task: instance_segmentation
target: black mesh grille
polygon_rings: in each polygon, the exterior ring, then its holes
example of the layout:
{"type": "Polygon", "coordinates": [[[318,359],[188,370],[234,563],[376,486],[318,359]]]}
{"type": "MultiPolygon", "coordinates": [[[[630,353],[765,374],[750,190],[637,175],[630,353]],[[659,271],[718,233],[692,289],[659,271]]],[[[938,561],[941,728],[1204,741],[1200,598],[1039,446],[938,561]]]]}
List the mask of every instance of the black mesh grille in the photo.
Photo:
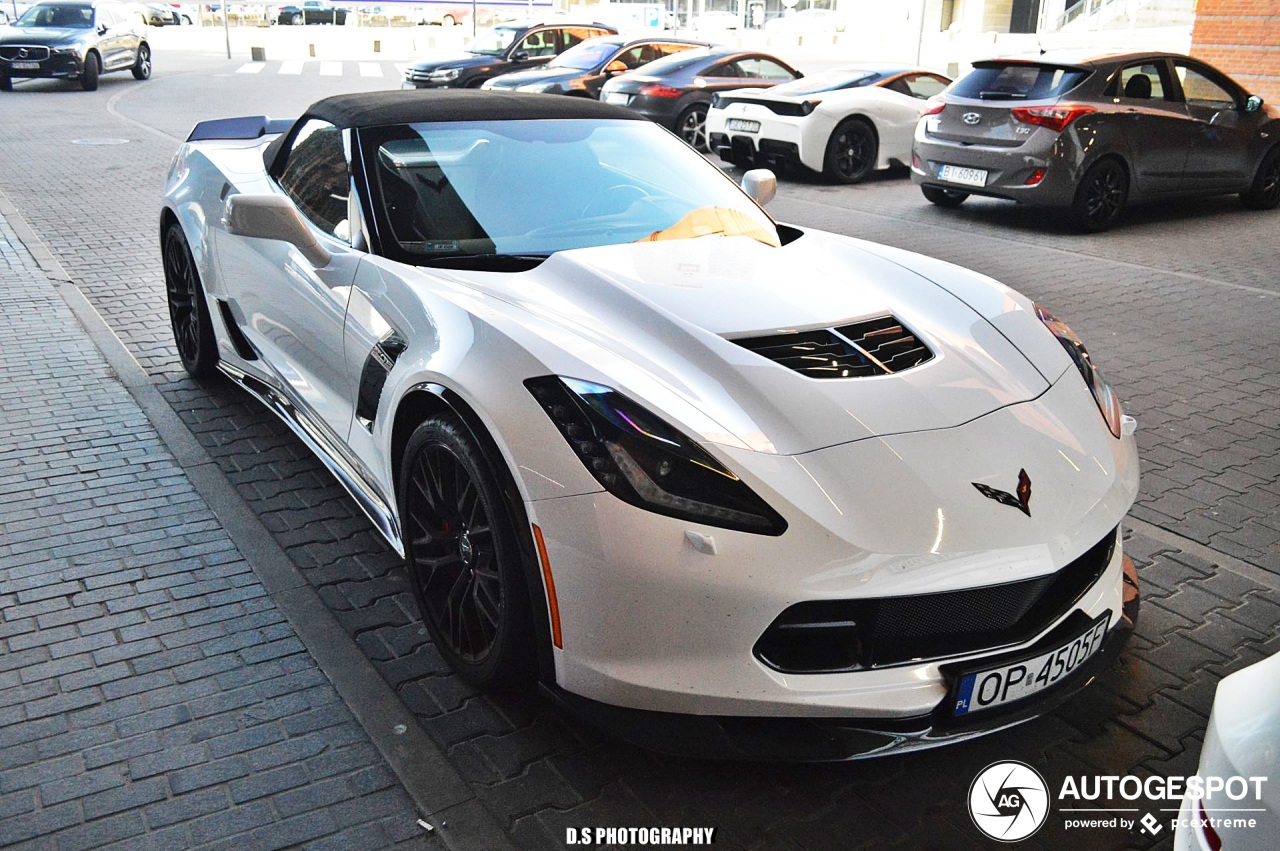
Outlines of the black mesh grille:
{"type": "Polygon", "coordinates": [[[884,316],[840,327],[736,339],[735,343],[777,363],[812,378],[858,378],[896,373],[919,365],[931,359],[934,354],[908,329],[893,316],[884,316]]]}
{"type": "Polygon", "coordinates": [[[1084,554],[1054,574],[1017,582],[937,594],[852,600],[811,601],[795,604],[784,611],[762,636],[755,646],[755,655],[768,666],[789,673],[827,673],[939,659],[1026,642],[1068,611],[1097,581],[1111,561],[1119,530],[1109,534],[1084,554]]]}

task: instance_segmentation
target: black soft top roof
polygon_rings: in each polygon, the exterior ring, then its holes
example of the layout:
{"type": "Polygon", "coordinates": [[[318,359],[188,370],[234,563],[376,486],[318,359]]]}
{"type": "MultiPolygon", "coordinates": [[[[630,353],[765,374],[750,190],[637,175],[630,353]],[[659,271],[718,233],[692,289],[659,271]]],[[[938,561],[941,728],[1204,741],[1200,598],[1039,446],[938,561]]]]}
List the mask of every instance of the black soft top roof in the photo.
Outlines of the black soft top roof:
{"type": "Polygon", "coordinates": [[[603,119],[648,120],[636,112],[585,98],[509,92],[443,89],[439,90],[389,91],[340,95],[324,99],[312,105],[305,116],[321,119],[341,128],[351,128],[426,122],[552,119],[603,119]]]}

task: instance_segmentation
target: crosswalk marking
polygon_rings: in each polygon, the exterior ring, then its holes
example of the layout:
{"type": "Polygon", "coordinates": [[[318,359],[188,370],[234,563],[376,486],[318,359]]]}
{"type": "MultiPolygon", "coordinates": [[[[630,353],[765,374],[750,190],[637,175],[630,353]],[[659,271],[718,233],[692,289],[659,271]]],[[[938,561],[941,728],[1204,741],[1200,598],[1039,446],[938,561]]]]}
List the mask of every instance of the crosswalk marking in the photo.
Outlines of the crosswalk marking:
{"type": "Polygon", "coordinates": [[[261,62],[246,62],[236,68],[236,73],[252,75],[261,74],[268,75],[277,74],[283,76],[315,76],[340,77],[345,76],[351,67],[361,78],[401,78],[408,65],[404,63],[355,61],[348,62],[338,61],[302,60],[298,59],[261,62]]]}

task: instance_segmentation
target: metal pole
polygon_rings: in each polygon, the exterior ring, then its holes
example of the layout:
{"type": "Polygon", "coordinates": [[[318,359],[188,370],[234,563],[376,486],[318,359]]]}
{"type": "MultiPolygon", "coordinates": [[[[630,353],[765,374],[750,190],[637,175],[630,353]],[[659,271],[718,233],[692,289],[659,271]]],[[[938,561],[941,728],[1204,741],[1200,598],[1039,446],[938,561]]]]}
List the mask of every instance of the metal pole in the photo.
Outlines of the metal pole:
{"type": "Polygon", "coordinates": [[[917,41],[916,60],[915,60],[917,67],[921,64],[923,35],[924,29],[925,8],[927,0],[921,0],[919,10],[918,33],[917,41]]]}
{"type": "Polygon", "coordinates": [[[221,6],[222,15],[224,26],[224,31],[226,46],[226,53],[227,59],[232,59],[229,31],[229,7],[227,2],[224,0],[221,6]]]}

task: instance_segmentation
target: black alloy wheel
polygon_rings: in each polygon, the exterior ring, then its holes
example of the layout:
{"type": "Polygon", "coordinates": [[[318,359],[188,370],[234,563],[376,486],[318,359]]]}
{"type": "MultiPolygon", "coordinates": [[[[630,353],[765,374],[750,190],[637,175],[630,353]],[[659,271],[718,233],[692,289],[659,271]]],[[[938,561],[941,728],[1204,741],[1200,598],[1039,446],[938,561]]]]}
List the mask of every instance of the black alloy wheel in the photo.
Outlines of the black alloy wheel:
{"type": "Polygon", "coordinates": [[[969,193],[932,186],[922,186],[921,191],[925,198],[933,204],[946,208],[957,208],[967,200],[969,193]]]}
{"type": "Polygon", "coordinates": [[[677,119],[678,136],[700,153],[709,151],[706,124],[708,109],[706,104],[694,104],[684,110],[677,119]]]}
{"type": "Polygon", "coordinates": [[[829,139],[825,153],[823,174],[829,179],[838,183],[851,184],[861,181],[873,170],[878,153],[878,142],[874,129],[866,120],[856,118],[846,120],[836,127],[829,139]]]}
{"type": "Polygon", "coordinates": [[[133,76],[138,80],[145,80],[150,78],[152,71],[151,51],[148,45],[144,43],[139,46],[137,57],[135,63],[131,69],[133,76]]]}
{"type": "Polygon", "coordinates": [[[408,573],[421,615],[438,650],[462,678],[481,687],[524,682],[534,671],[534,633],[513,525],[494,476],[466,426],[452,414],[429,419],[415,430],[406,447],[399,488],[408,573]]]}
{"type": "Polygon", "coordinates": [[[169,313],[176,348],[183,367],[194,378],[204,378],[213,374],[218,360],[217,345],[203,290],[188,243],[180,225],[174,223],[166,230],[163,245],[163,264],[169,313]]]}
{"type": "Polygon", "coordinates": [[[1110,228],[1118,219],[1127,201],[1128,187],[1128,177],[1122,165],[1114,159],[1104,159],[1093,166],[1087,171],[1078,188],[1069,213],[1072,224],[1080,231],[1091,233],[1100,232],[1110,228]]]}
{"type": "Polygon", "coordinates": [[[83,91],[94,91],[98,89],[99,83],[99,77],[101,69],[100,59],[97,53],[90,51],[86,56],[80,79],[83,91]]]}
{"type": "Polygon", "coordinates": [[[1275,146],[1264,156],[1249,190],[1240,195],[1241,202],[1247,209],[1262,210],[1270,210],[1280,206],[1280,146],[1275,146]]]}

